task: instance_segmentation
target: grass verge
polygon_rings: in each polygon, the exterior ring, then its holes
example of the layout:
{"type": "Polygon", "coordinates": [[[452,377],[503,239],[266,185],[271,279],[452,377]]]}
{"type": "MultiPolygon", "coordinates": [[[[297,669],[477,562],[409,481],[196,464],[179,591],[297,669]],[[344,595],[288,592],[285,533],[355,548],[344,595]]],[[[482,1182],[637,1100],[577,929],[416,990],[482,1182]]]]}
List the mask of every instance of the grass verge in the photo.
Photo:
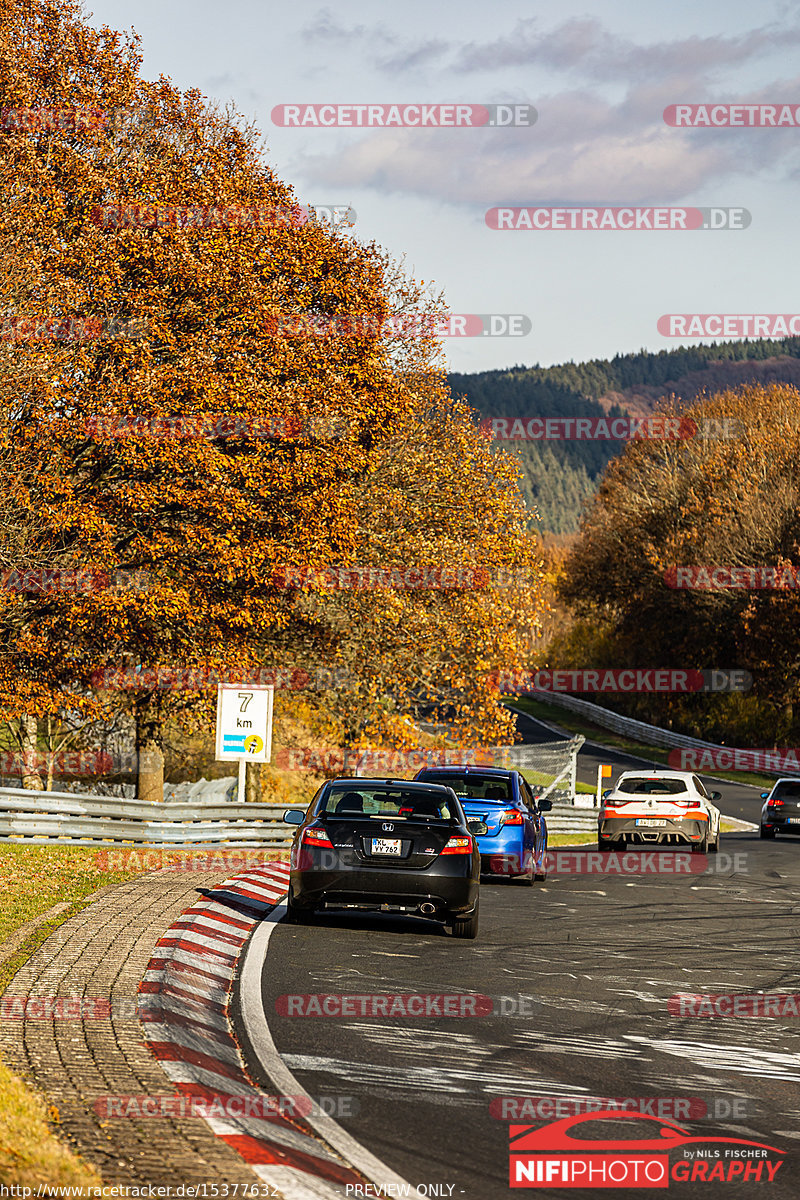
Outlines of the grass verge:
{"type": "MultiPolygon", "coordinates": [[[[83,907],[90,895],[104,886],[125,881],[131,874],[101,870],[97,850],[80,847],[56,846],[0,846],[0,957],[4,946],[23,925],[43,915],[59,903],[67,907],[37,928],[0,965],[0,993],[6,990],[11,979],[53,930],[83,907]]],[[[54,1107],[48,1108],[42,1099],[0,1061],[0,1185],[34,1188],[78,1187],[86,1189],[102,1186],[99,1175],[55,1136],[60,1116],[54,1107]]]]}

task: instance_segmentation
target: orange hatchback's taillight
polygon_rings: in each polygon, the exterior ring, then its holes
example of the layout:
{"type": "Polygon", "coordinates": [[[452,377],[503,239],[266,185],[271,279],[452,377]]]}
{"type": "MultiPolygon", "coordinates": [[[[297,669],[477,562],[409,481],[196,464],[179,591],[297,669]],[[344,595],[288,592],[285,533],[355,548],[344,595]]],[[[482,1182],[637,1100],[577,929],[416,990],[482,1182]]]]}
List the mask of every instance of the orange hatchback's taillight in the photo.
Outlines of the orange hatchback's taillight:
{"type": "Polygon", "coordinates": [[[459,836],[455,836],[450,838],[440,853],[443,855],[454,854],[471,854],[473,846],[473,841],[471,837],[459,836]]]}

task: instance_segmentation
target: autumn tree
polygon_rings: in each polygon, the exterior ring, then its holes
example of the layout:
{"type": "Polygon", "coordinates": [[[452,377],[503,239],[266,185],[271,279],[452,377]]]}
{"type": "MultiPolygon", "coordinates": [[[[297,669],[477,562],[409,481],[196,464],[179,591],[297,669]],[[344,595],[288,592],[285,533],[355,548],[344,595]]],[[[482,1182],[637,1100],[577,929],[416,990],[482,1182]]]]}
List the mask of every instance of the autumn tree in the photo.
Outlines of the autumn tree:
{"type": "MultiPolygon", "coordinates": [[[[402,696],[422,673],[466,686],[519,657],[516,638],[535,607],[537,560],[525,527],[514,466],[489,450],[467,411],[444,405],[445,381],[434,336],[387,336],[382,323],[389,313],[437,307],[375,248],[306,220],[293,192],[267,167],[256,131],[191,92],[141,80],[139,47],[111,30],[87,28],[70,0],[8,0],[0,24],[2,109],[76,114],[58,122],[6,122],[0,148],[6,214],[0,233],[3,255],[23,264],[18,280],[0,279],[3,306],[26,331],[37,322],[94,319],[97,336],[10,340],[11,372],[26,371],[24,384],[6,400],[8,487],[21,511],[44,522],[36,540],[39,553],[108,575],[133,570],[148,582],[139,592],[108,586],[81,594],[63,589],[0,596],[0,715],[43,715],[68,708],[102,715],[123,701],[98,683],[98,671],[160,666],[226,671],[344,662],[360,680],[349,735],[383,729],[373,703],[378,691],[402,696]],[[523,588],[483,586],[462,595],[380,592],[311,600],[280,585],[280,572],[288,562],[314,570],[337,564],[441,562],[490,568],[525,567],[531,574],[523,588]],[[166,419],[202,422],[215,413],[234,422],[191,437],[153,436],[166,419]]],[[[144,687],[125,696],[135,712],[140,750],[158,761],[163,720],[210,703],[214,688],[187,696],[144,687]]],[[[493,694],[469,723],[487,734],[509,727],[493,694]]],[[[162,794],[158,769],[139,784],[152,799],[162,794]]]]}
{"type": "MultiPolygon", "coordinates": [[[[738,667],[752,671],[755,679],[754,694],[772,706],[772,726],[762,734],[770,737],[791,721],[791,706],[797,699],[800,657],[797,589],[686,589],[674,587],[676,566],[777,567],[800,564],[800,392],[787,385],[736,388],[706,398],[688,410],[675,409],[714,434],[669,441],[633,441],[609,467],[568,562],[562,593],[585,628],[583,651],[590,640],[603,661],[579,664],[713,668],[738,667]]],[[[687,712],[686,701],[664,698],[662,712],[687,712]]],[[[572,632],[573,649],[582,642],[576,629],[572,632]]],[[[569,651],[568,639],[560,647],[569,651]]]]}

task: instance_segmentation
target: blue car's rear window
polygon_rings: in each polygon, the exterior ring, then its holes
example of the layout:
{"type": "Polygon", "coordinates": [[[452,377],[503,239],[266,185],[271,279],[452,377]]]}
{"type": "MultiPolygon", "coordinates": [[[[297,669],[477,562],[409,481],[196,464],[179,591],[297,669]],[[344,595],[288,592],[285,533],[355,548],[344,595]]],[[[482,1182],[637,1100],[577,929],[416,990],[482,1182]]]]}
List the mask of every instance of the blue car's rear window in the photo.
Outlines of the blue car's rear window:
{"type": "Polygon", "coordinates": [[[460,796],[470,799],[484,799],[507,802],[512,799],[509,781],[486,775],[471,772],[467,775],[459,775],[446,772],[428,771],[421,778],[428,782],[442,784],[451,788],[460,796]]]}

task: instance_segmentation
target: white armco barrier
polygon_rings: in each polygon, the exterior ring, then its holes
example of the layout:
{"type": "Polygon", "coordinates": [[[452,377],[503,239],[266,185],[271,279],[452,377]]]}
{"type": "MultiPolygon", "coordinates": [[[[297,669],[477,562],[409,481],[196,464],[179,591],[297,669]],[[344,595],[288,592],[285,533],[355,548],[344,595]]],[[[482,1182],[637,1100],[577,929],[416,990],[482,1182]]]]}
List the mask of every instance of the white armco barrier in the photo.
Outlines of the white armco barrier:
{"type": "Polygon", "coordinates": [[[792,765],[793,751],[760,751],[742,750],[697,739],[616,714],[599,705],[560,693],[535,691],[532,697],[582,716],[594,724],[650,745],[669,749],[709,751],[708,761],[704,762],[700,754],[684,764],[683,769],[712,773],[716,770],[756,771],[761,774],[778,776],[800,774],[798,767],[792,765]]]}

